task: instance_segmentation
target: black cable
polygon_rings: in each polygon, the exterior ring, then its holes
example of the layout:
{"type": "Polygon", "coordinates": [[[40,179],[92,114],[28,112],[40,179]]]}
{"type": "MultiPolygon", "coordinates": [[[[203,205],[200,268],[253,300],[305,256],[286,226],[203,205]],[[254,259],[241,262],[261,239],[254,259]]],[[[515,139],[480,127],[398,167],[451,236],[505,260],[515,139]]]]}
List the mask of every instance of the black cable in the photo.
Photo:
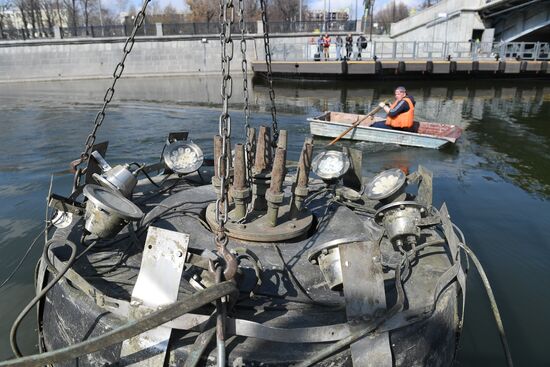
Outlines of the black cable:
{"type": "Polygon", "coordinates": [[[146,171],[142,170],[141,173],[145,175],[145,176],[152,184],[158,188],[161,188],[161,186],[157,184],[157,183],[152,180],[152,179],[146,171]]]}
{"type": "Polygon", "coordinates": [[[74,359],[83,355],[91,353],[128,339],[166,323],[182,315],[193,311],[218,299],[229,295],[238,296],[238,290],[233,282],[227,281],[221,283],[215,284],[208,288],[191,295],[180,301],[168,305],[157,311],[151,313],[138,320],[129,321],[128,323],[114,330],[105,333],[101,335],[70,346],[53,351],[0,362],[0,367],[23,367],[42,366],[61,362],[74,359]]]}
{"type": "Polygon", "coordinates": [[[12,271],[0,285],[0,289],[3,287],[10,281],[20,268],[34,247],[40,238],[40,237],[53,225],[49,224],[36,236],[27,250],[20,260],[19,262],[12,271]]]}
{"type": "MultiPolygon", "coordinates": [[[[58,273],[53,280],[44,287],[24,308],[17,317],[12,326],[10,332],[10,343],[13,353],[18,357],[23,357],[17,344],[17,329],[24,318],[34,306],[64,275],[72,265],[75,260],[77,251],[76,246],[74,243],[68,240],[64,240],[63,243],[67,244],[72,250],[70,258],[62,269],[58,273]]],[[[51,245],[60,241],[53,239],[48,241],[47,245],[45,246],[42,259],[49,265],[51,265],[48,258],[47,253],[48,250],[51,245]]]]}
{"type": "Polygon", "coordinates": [[[499,333],[499,337],[504,351],[508,367],[513,367],[513,363],[509,346],[501,317],[489,280],[479,260],[472,250],[467,246],[464,235],[460,228],[456,224],[452,223],[453,227],[460,237],[461,242],[460,246],[464,249],[466,253],[472,260],[482,280],[485,290],[490,302],[491,308],[497,327],[499,333]]]}

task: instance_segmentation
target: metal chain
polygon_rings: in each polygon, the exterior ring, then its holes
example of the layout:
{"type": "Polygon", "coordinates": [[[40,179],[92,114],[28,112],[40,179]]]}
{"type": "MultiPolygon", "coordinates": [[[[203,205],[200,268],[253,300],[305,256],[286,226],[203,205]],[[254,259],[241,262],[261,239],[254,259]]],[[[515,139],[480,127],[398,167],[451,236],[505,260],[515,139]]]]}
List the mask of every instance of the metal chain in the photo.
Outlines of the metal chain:
{"type": "Polygon", "coordinates": [[[220,39],[222,52],[221,53],[221,63],[222,81],[221,86],[222,108],[222,112],[219,118],[219,134],[222,139],[222,152],[216,163],[217,165],[218,178],[220,183],[220,192],[219,197],[216,201],[216,221],[218,225],[216,240],[216,245],[221,249],[225,249],[228,242],[228,238],[225,232],[225,224],[228,219],[228,201],[229,179],[230,157],[231,148],[229,144],[231,133],[231,119],[228,108],[230,99],[232,94],[232,79],[230,73],[230,63],[233,57],[234,46],[231,36],[231,27],[234,21],[234,11],[233,0],[220,0],[220,22],[221,28],[220,39]]]}
{"type": "Polygon", "coordinates": [[[84,162],[89,158],[91,151],[96,139],[96,134],[99,128],[102,124],[106,115],[106,110],[114,95],[115,91],[115,86],[119,78],[121,77],[125,67],[125,62],[128,55],[134,46],[136,33],[142,25],[145,19],[145,13],[148,3],[152,0],[144,0],[141,9],[137,14],[134,20],[133,29],[126,41],[123,48],[123,55],[121,60],[117,65],[113,73],[113,80],[111,85],[107,90],[104,96],[102,109],[97,114],[94,121],[94,126],[91,133],[88,136],[85,142],[85,150],[80,154],[80,158],[74,162],[73,166],[74,168],[84,162]]]}
{"type": "Polygon", "coordinates": [[[266,0],[260,0],[261,11],[261,15],[264,33],[263,36],[264,40],[264,44],[265,58],[267,70],[267,75],[269,90],[269,95],[271,103],[272,128],[273,134],[273,145],[276,146],[279,134],[276,112],[275,101],[275,93],[273,88],[272,71],[271,62],[272,64],[271,56],[269,40],[268,23],[267,14],[267,7],[266,0]]]}
{"type": "Polygon", "coordinates": [[[248,66],[246,53],[247,51],[247,44],[245,38],[244,4],[244,0],[239,0],[238,6],[240,28],[241,36],[240,47],[242,59],[241,62],[241,68],[243,76],[243,87],[244,109],[244,114],[245,144],[246,178],[250,187],[252,178],[252,146],[250,140],[250,114],[249,103],[248,80],[248,66]]]}

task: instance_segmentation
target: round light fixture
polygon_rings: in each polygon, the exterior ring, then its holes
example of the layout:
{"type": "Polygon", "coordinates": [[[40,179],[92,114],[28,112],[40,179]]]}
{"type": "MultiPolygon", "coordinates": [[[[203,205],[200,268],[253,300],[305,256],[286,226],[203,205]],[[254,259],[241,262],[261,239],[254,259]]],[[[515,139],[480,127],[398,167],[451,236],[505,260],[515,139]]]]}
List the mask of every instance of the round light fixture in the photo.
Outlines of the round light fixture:
{"type": "Polygon", "coordinates": [[[399,191],[404,186],[406,179],[405,173],[399,169],[391,169],[382,172],[373,178],[366,186],[366,196],[372,200],[380,200],[388,198],[399,191]]]}
{"type": "Polygon", "coordinates": [[[190,173],[198,170],[204,162],[204,156],[202,151],[198,145],[189,141],[175,141],[167,145],[163,154],[164,164],[171,170],[177,173],[184,174],[190,173]]]}
{"type": "Polygon", "coordinates": [[[136,221],[142,218],[144,214],[135,204],[123,196],[119,192],[98,185],[88,184],[83,188],[83,195],[89,199],[86,203],[85,220],[85,228],[91,233],[101,238],[110,238],[117,234],[128,222],[136,221]]]}
{"type": "Polygon", "coordinates": [[[350,161],[348,156],[342,152],[332,150],[322,152],[315,156],[312,162],[312,169],[318,176],[324,180],[335,180],[343,176],[350,168],[350,161]]]}

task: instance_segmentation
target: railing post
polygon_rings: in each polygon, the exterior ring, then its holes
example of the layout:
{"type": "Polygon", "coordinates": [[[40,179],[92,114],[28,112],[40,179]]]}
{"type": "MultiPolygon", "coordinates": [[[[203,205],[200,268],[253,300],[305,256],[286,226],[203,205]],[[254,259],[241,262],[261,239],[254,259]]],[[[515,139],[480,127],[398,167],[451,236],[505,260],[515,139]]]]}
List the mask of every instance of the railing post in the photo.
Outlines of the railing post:
{"type": "Polygon", "coordinates": [[[55,26],[53,27],[54,33],[54,37],[55,39],[59,39],[63,38],[61,36],[61,30],[60,26],[55,26]]]}
{"type": "Polygon", "coordinates": [[[376,41],[373,41],[372,44],[373,53],[372,57],[374,58],[375,55],[376,57],[376,41]]]}
{"type": "Polygon", "coordinates": [[[415,59],[417,58],[417,41],[413,41],[413,47],[412,58],[415,59]]]}
{"type": "Polygon", "coordinates": [[[397,43],[395,40],[393,43],[392,55],[392,59],[394,59],[395,61],[396,57],[397,47],[397,43]]]}
{"type": "Polygon", "coordinates": [[[263,34],[264,32],[263,24],[261,20],[258,20],[257,23],[257,33],[259,34],[263,34]]]}
{"type": "Polygon", "coordinates": [[[540,52],[540,42],[537,42],[535,48],[534,58],[532,59],[537,60],[538,60],[540,52]]]}
{"type": "Polygon", "coordinates": [[[162,23],[158,22],[156,24],[155,22],[156,30],[156,36],[163,36],[163,30],[162,23]]]}

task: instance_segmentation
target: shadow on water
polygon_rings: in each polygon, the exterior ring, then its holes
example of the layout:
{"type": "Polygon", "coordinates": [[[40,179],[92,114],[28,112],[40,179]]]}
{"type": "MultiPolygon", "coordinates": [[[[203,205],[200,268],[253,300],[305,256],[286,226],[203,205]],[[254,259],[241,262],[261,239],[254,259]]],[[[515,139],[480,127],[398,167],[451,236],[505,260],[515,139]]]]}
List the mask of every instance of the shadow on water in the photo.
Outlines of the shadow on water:
{"type": "MultiPolygon", "coordinates": [[[[364,152],[364,174],[370,176],[381,170],[398,166],[413,171],[421,164],[434,171],[434,201],[438,207],[446,201],[454,221],[461,226],[488,273],[508,332],[513,355],[518,366],[549,366],[550,358],[546,352],[550,319],[547,312],[550,307],[550,242],[546,233],[550,219],[550,87],[539,81],[411,81],[404,84],[417,101],[416,116],[420,119],[456,124],[465,130],[457,145],[440,151],[361,142],[342,142],[364,152]]],[[[55,172],[54,185],[56,194],[68,194],[72,178],[65,174],[68,162],[79,155],[108,85],[108,80],[74,81],[11,84],[0,91],[0,243],[3,255],[0,259],[0,279],[4,278],[18,261],[41,226],[50,173],[55,172]]],[[[219,76],[190,78],[122,79],[97,140],[110,139],[107,158],[111,163],[157,161],[168,131],[189,130],[191,139],[204,148],[206,155],[212,155],[212,136],[216,131],[220,111],[219,76]]],[[[363,113],[371,110],[379,101],[392,95],[396,82],[358,81],[307,84],[276,81],[275,89],[279,126],[289,131],[288,159],[297,160],[302,141],[310,131],[305,119],[327,110],[363,113]]],[[[456,365],[473,366],[497,365],[504,361],[485,297],[475,274],[471,274],[468,289],[465,328],[456,365]]],[[[17,313],[32,296],[32,275],[34,263],[40,252],[38,247],[19,274],[0,293],[0,308],[4,316],[0,322],[0,359],[11,357],[7,335],[11,324],[17,313]]],[[[253,126],[270,122],[268,88],[262,83],[249,83],[253,126]]],[[[232,109],[234,143],[243,138],[242,94],[239,90],[240,83],[234,82],[232,109]]],[[[34,347],[33,323],[30,319],[22,333],[21,341],[26,354],[30,353],[34,347]]]]}

